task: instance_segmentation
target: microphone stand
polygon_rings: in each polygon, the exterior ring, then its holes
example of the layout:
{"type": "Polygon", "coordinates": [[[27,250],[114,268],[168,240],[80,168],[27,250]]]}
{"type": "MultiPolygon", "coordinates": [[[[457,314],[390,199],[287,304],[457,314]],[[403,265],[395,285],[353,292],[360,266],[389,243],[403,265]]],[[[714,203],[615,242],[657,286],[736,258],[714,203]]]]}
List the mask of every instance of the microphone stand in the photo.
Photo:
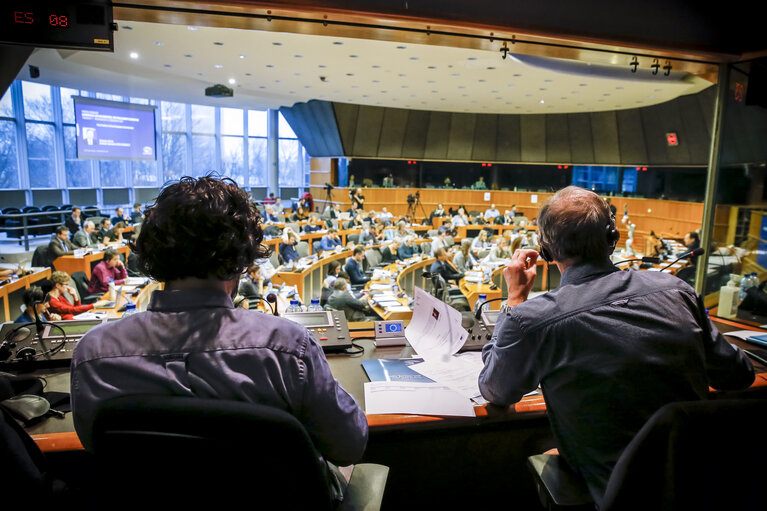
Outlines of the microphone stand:
{"type": "Polygon", "coordinates": [[[662,268],[661,268],[660,272],[666,269],[680,260],[688,257],[692,255],[697,256],[701,255],[706,251],[702,248],[696,248],[698,249],[690,250],[684,252],[673,261],[662,268]]]}

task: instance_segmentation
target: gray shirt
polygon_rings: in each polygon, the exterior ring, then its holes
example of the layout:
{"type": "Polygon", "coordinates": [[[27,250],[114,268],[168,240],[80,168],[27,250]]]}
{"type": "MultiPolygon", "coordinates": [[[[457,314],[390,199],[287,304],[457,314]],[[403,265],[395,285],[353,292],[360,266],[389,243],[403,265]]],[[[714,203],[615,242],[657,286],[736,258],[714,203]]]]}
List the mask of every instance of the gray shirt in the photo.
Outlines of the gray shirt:
{"type": "Polygon", "coordinates": [[[483,396],[491,402],[506,406],[516,402],[540,384],[546,401],[548,415],[561,453],[585,478],[596,502],[600,505],[606,482],[621,452],[652,414],[663,405],[675,401],[706,399],[710,385],[723,391],[748,387],[754,380],[753,367],[743,352],[727,343],[708,318],[702,301],[688,285],[676,277],[658,272],[638,271],[619,271],[606,259],[601,263],[573,265],[564,272],[558,288],[520,304],[498,318],[492,340],[483,348],[482,355],[485,366],[479,377],[479,387],[483,396]]]}
{"type": "Polygon", "coordinates": [[[367,442],[367,420],[353,397],[346,392],[333,377],[322,349],[305,328],[291,321],[255,311],[235,308],[230,297],[221,291],[206,289],[185,291],[156,291],[152,296],[148,310],[92,329],[77,343],[71,367],[71,397],[75,429],[87,450],[92,448],[91,428],[95,409],[100,401],[123,395],[140,394],[188,396],[256,402],[288,411],[301,421],[318,449],[327,460],[340,465],[354,463],[362,456],[367,442]]]}

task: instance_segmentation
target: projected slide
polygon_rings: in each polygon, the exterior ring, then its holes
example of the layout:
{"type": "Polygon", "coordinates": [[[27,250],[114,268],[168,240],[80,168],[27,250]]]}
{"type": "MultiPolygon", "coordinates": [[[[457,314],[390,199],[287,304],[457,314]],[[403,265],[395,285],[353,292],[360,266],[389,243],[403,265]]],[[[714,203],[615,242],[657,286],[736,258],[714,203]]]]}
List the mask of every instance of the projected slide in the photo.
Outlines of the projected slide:
{"type": "Polygon", "coordinates": [[[156,159],[155,133],[155,110],[153,106],[101,100],[82,97],[74,97],[77,140],[77,158],[82,159],[113,159],[152,160],[156,159]]]}

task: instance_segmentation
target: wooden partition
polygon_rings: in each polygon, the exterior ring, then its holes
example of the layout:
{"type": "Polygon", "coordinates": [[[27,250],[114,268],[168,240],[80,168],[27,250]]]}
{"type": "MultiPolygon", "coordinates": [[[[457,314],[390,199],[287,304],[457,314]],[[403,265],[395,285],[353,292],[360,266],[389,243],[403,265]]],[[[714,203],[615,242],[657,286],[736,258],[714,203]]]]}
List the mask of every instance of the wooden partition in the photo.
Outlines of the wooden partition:
{"type": "MultiPolygon", "coordinates": [[[[428,216],[440,202],[446,209],[462,205],[469,211],[475,210],[484,212],[493,204],[502,212],[516,204],[518,213],[522,213],[531,220],[537,217],[539,209],[553,194],[548,192],[524,192],[487,190],[391,188],[364,188],[365,209],[379,211],[384,207],[396,216],[408,212],[407,196],[420,191],[420,204],[416,209],[416,218],[428,216]]],[[[639,252],[644,251],[645,238],[652,231],[665,238],[680,239],[688,232],[700,229],[702,224],[703,203],[642,198],[610,197],[611,201],[617,208],[616,222],[621,235],[618,247],[623,247],[628,236],[627,226],[622,223],[624,207],[628,207],[629,220],[637,225],[634,237],[634,249],[639,252]]],[[[333,202],[341,203],[343,210],[350,208],[349,188],[335,188],[332,193],[333,202]]],[[[324,189],[312,187],[311,191],[314,197],[316,210],[323,211],[326,204],[324,189]]],[[[721,206],[721,218],[717,216],[717,225],[725,228],[730,208],[721,206]]]]}

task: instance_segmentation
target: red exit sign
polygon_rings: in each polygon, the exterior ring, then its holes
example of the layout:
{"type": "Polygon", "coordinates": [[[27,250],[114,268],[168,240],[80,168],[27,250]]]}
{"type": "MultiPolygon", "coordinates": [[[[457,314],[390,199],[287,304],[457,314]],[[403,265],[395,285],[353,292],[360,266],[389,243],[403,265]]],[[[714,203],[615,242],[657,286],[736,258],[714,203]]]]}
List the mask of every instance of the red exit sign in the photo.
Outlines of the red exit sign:
{"type": "Polygon", "coordinates": [[[666,137],[668,146],[678,146],[678,138],[676,133],[666,133],[666,137]]]}

